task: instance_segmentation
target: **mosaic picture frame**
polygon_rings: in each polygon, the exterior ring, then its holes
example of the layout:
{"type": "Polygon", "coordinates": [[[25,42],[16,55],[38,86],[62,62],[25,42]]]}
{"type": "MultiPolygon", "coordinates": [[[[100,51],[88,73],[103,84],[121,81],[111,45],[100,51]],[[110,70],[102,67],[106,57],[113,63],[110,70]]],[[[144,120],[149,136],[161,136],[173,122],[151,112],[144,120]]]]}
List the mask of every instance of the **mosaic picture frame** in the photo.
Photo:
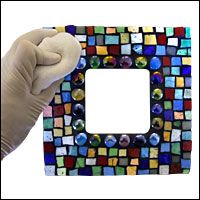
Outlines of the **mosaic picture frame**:
{"type": "Polygon", "coordinates": [[[82,54],[79,62],[76,68],[70,75],[66,76],[54,98],[44,111],[44,151],[45,171],[46,175],[76,176],[123,175],[164,174],[186,174],[190,172],[192,143],[191,138],[191,36],[189,27],[130,27],[76,26],[71,25],[61,27],[53,27],[59,32],[68,32],[78,39],[82,47],[82,54]],[[150,73],[150,107],[151,127],[146,134],[90,134],[85,131],[85,87],[84,82],[85,72],[89,69],[107,69],[105,68],[126,69],[147,69],[150,73]]]}

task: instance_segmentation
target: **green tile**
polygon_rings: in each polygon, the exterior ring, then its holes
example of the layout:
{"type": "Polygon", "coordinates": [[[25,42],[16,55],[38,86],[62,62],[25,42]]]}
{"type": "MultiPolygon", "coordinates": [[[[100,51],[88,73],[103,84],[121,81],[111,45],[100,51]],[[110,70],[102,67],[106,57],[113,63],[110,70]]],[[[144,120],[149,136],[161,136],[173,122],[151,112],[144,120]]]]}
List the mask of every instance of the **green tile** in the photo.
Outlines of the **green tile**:
{"type": "Polygon", "coordinates": [[[56,157],[57,163],[58,168],[59,167],[63,167],[64,165],[64,157],[56,157]]]}
{"type": "Polygon", "coordinates": [[[48,119],[44,119],[43,124],[44,129],[52,129],[53,127],[53,118],[46,118],[48,119]]]}
{"type": "Polygon", "coordinates": [[[117,31],[118,33],[125,32],[125,27],[119,26],[118,28],[117,26],[117,31]]]}
{"type": "Polygon", "coordinates": [[[125,175],[125,169],[122,167],[115,167],[116,175],[125,175]]]}
{"type": "Polygon", "coordinates": [[[164,101],[164,109],[172,109],[172,105],[171,101],[164,101]]]}
{"type": "Polygon", "coordinates": [[[104,34],[105,30],[104,32],[104,27],[102,26],[96,26],[94,27],[94,31],[97,35],[97,33],[102,34],[104,34]]]}
{"type": "Polygon", "coordinates": [[[180,143],[171,143],[171,151],[173,154],[177,154],[180,155],[181,154],[180,149],[180,143]]]}
{"type": "Polygon", "coordinates": [[[173,123],[174,127],[178,127],[177,128],[181,127],[181,121],[174,121],[173,123]]]}
{"type": "Polygon", "coordinates": [[[173,36],[174,35],[174,31],[173,27],[166,27],[166,36],[173,36]]]}
{"type": "Polygon", "coordinates": [[[185,30],[186,34],[185,32],[185,37],[188,38],[192,37],[191,36],[190,27],[186,27],[185,30]]]}
{"type": "Polygon", "coordinates": [[[116,148],[110,148],[109,151],[109,156],[117,156],[118,154],[118,149],[116,148]]]}
{"type": "Polygon", "coordinates": [[[189,39],[181,39],[181,47],[185,48],[186,47],[191,47],[191,40],[189,39]]]}
{"type": "Polygon", "coordinates": [[[178,55],[187,55],[187,49],[178,49],[177,54],[178,55]]]}
{"type": "Polygon", "coordinates": [[[183,174],[189,174],[190,170],[191,169],[183,169],[183,174]]]}
{"type": "Polygon", "coordinates": [[[66,82],[62,83],[62,91],[71,91],[71,87],[70,82],[66,82]]]}
{"type": "Polygon", "coordinates": [[[85,167],[85,158],[77,158],[76,167],[74,168],[81,168],[85,167]]]}
{"type": "Polygon", "coordinates": [[[102,175],[102,167],[98,166],[94,166],[93,168],[92,166],[92,171],[94,176],[98,176],[102,175]]]}

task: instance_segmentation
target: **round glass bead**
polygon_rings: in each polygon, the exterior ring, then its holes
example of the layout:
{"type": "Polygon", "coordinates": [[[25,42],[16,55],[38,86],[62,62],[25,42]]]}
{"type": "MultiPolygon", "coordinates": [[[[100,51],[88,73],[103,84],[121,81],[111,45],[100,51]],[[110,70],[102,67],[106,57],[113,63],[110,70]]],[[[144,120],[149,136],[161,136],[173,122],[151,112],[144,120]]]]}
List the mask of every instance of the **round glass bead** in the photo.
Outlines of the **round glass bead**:
{"type": "Polygon", "coordinates": [[[153,57],[150,61],[150,69],[155,70],[159,69],[161,66],[161,62],[159,58],[157,57],[153,57]]]}
{"type": "Polygon", "coordinates": [[[132,64],[132,61],[130,57],[128,56],[123,56],[120,60],[120,65],[121,67],[127,69],[128,67],[129,69],[132,64]]]}
{"type": "Polygon", "coordinates": [[[163,109],[163,107],[159,104],[155,104],[152,106],[152,110],[151,108],[152,113],[157,114],[158,115],[162,113],[163,109]]]}
{"type": "Polygon", "coordinates": [[[158,144],[160,141],[160,136],[156,133],[152,133],[149,138],[149,140],[150,144],[154,146],[158,145],[158,144]]]}
{"type": "Polygon", "coordinates": [[[73,121],[72,125],[74,129],[74,130],[78,131],[82,131],[83,130],[85,126],[85,122],[81,119],[76,119],[78,120],[73,121]]]}
{"type": "Polygon", "coordinates": [[[73,84],[78,86],[83,84],[84,82],[84,75],[81,73],[77,73],[73,75],[72,78],[72,82],[73,84]]]}
{"type": "Polygon", "coordinates": [[[155,117],[157,118],[153,118],[152,123],[152,127],[156,129],[157,130],[162,129],[163,125],[163,120],[161,118],[155,117]]]}
{"type": "Polygon", "coordinates": [[[130,141],[130,137],[127,135],[121,135],[121,138],[120,136],[119,142],[120,146],[125,147],[127,147],[129,145],[130,141]]]}
{"type": "Polygon", "coordinates": [[[101,137],[99,135],[95,134],[96,135],[92,135],[89,141],[91,145],[95,147],[99,146],[99,145],[101,142],[101,137]]]}
{"type": "Polygon", "coordinates": [[[80,146],[84,145],[86,143],[87,139],[87,135],[84,133],[80,133],[76,135],[75,139],[75,143],[80,146]]]}
{"type": "Polygon", "coordinates": [[[99,67],[100,65],[100,58],[97,56],[92,56],[90,59],[90,66],[95,69],[99,67]]]}
{"type": "Polygon", "coordinates": [[[83,105],[81,104],[75,104],[72,109],[73,114],[77,116],[80,116],[84,114],[85,110],[83,105]]]}
{"type": "Polygon", "coordinates": [[[151,77],[151,83],[154,84],[159,84],[163,83],[163,77],[161,73],[159,72],[154,72],[151,77]]]}
{"type": "Polygon", "coordinates": [[[134,139],[133,143],[134,143],[135,146],[143,146],[146,142],[146,137],[145,139],[144,135],[137,135],[134,139]]]}
{"type": "Polygon", "coordinates": [[[104,67],[110,68],[114,68],[116,66],[117,62],[115,57],[111,56],[107,56],[103,59],[103,63],[104,67]]]}
{"type": "Polygon", "coordinates": [[[81,69],[85,68],[86,64],[86,59],[82,57],[79,59],[79,61],[76,68],[79,69],[81,69]]]}
{"type": "Polygon", "coordinates": [[[147,64],[147,60],[146,57],[140,56],[141,57],[137,57],[135,60],[135,63],[136,67],[141,68],[145,68],[147,64]]]}
{"type": "Polygon", "coordinates": [[[163,93],[161,89],[157,88],[153,90],[152,94],[152,98],[156,100],[159,100],[163,97],[163,93]]]}
{"type": "Polygon", "coordinates": [[[105,142],[104,140],[106,146],[108,147],[112,147],[116,144],[117,140],[116,140],[115,136],[111,135],[109,135],[105,138],[105,142]]]}
{"type": "Polygon", "coordinates": [[[71,92],[73,93],[71,94],[73,99],[76,101],[80,101],[84,99],[85,95],[85,94],[84,90],[80,89],[75,89],[71,92]]]}

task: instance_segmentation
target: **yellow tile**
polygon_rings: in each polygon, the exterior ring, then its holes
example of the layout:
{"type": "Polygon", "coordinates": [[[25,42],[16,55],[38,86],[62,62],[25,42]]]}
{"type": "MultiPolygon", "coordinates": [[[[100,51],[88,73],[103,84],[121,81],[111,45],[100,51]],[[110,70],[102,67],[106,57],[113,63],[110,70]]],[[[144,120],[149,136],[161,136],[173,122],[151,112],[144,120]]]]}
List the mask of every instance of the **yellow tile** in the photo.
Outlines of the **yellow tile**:
{"type": "Polygon", "coordinates": [[[150,159],[150,168],[158,168],[158,160],[156,159],[150,159]]]}
{"type": "Polygon", "coordinates": [[[146,26],[146,27],[141,28],[143,29],[143,32],[153,32],[153,27],[146,26]]]}
{"type": "Polygon", "coordinates": [[[170,141],[170,132],[164,131],[163,135],[164,139],[164,141],[170,141]]]}
{"type": "Polygon", "coordinates": [[[128,32],[132,32],[137,33],[139,32],[139,27],[133,26],[129,26],[128,28],[128,32]]]}
{"type": "Polygon", "coordinates": [[[62,103],[61,98],[61,96],[59,95],[55,95],[54,100],[55,98],[55,104],[61,104],[62,103]]]}
{"type": "Polygon", "coordinates": [[[191,65],[191,57],[182,57],[182,64],[185,65],[191,65]]]}
{"type": "Polygon", "coordinates": [[[63,126],[63,118],[55,118],[54,121],[54,127],[57,127],[62,128],[63,126]]]}
{"type": "Polygon", "coordinates": [[[174,118],[176,119],[183,120],[184,118],[183,112],[174,112],[174,118]]]}
{"type": "Polygon", "coordinates": [[[70,126],[65,126],[65,135],[71,135],[72,133],[72,127],[70,126]]]}
{"type": "Polygon", "coordinates": [[[87,44],[85,43],[80,43],[83,50],[84,47],[85,49],[87,44]]]}
{"type": "Polygon", "coordinates": [[[124,44],[129,43],[129,34],[127,33],[120,33],[120,36],[121,44],[124,44]]]}
{"type": "Polygon", "coordinates": [[[131,159],[131,160],[130,164],[133,165],[138,165],[139,163],[139,162],[138,158],[134,158],[136,159],[131,159]]]}
{"type": "Polygon", "coordinates": [[[110,34],[115,33],[116,33],[116,28],[111,27],[107,27],[106,29],[106,33],[110,34]]]}
{"type": "Polygon", "coordinates": [[[128,166],[127,169],[127,175],[136,175],[137,167],[135,166],[128,166]]]}
{"type": "Polygon", "coordinates": [[[71,103],[66,103],[65,105],[64,103],[65,113],[66,114],[70,114],[71,112],[71,103]]]}
{"type": "Polygon", "coordinates": [[[165,120],[164,126],[164,130],[172,130],[172,122],[166,121],[165,120]]]}
{"type": "Polygon", "coordinates": [[[145,35],[144,38],[144,44],[147,45],[156,45],[157,44],[156,40],[156,36],[154,35],[145,35]]]}
{"type": "Polygon", "coordinates": [[[182,77],[176,77],[176,87],[184,87],[184,78],[182,77]]]}
{"type": "Polygon", "coordinates": [[[111,166],[116,166],[118,162],[118,158],[109,158],[108,161],[108,165],[111,166]]]}
{"type": "Polygon", "coordinates": [[[59,26],[61,27],[56,27],[56,30],[59,32],[65,32],[65,27],[63,26],[59,26]]]}
{"type": "Polygon", "coordinates": [[[55,137],[59,137],[63,136],[63,130],[61,129],[55,129],[53,130],[54,134],[55,137]]]}
{"type": "Polygon", "coordinates": [[[125,149],[120,149],[119,152],[119,156],[122,156],[120,157],[125,156],[127,155],[127,150],[125,149]]]}
{"type": "Polygon", "coordinates": [[[107,55],[108,54],[107,47],[108,46],[96,46],[97,55],[107,55]]]}
{"type": "Polygon", "coordinates": [[[95,157],[95,149],[93,148],[89,148],[88,151],[88,157],[95,157]]]}
{"type": "Polygon", "coordinates": [[[157,158],[158,156],[158,148],[150,148],[150,158],[157,158]]]}
{"type": "Polygon", "coordinates": [[[105,155],[106,157],[107,153],[107,149],[105,148],[98,148],[98,155],[105,155]]]}

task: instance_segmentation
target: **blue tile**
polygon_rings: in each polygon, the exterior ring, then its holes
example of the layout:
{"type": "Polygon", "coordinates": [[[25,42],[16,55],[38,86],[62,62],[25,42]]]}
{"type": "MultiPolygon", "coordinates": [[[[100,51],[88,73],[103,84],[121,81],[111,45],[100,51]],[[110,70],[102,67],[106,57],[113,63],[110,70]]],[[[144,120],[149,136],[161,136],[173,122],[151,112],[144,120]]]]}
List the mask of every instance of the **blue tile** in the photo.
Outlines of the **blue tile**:
{"type": "Polygon", "coordinates": [[[156,46],[144,46],[144,55],[154,55],[155,54],[156,46]]]}
{"type": "Polygon", "coordinates": [[[92,176],[92,168],[90,167],[86,167],[84,168],[80,168],[79,171],[79,175],[86,176],[92,176]]]}
{"type": "Polygon", "coordinates": [[[167,110],[165,111],[164,112],[164,119],[167,121],[173,121],[173,111],[171,110],[167,110]]]}
{"type": "Polygon", "coordinates": [[[173,103],[173,109],[178,111],[183,110],[183,101],[181,100],[174,100],[173,103]]]}
{"type": "Polygon", "coordinates": [[[182,62],[181,61],[181,57],[172,57],[171,60],[171,65],[174,66],[181,66],[182,62]]]}
{"type": "Polygon", "coordinates": [[[105,44],[119,44],[119,36],[107,35],[105,37],[105,44]]]}
{"type": "Polygon", "coordinates": [[[180,67],[171,67],[171,74],[174,75],[180,75],[180,67]]]}
{"type": "Polygon", "coordinates": [[[75,170],[69,170],[69,175],[72,176],[77,176],[78,174],[78,169],[73,169],[75,170]]]}
{"type": "Polygon", "coordinates": [[[181,39],[181,48],[191,47],[191,39],[181,39]]]}
{"type": "Polygon", "coordinates": [[[75,35],[76,31],[76,29],[74,25],[69,25],[65,27],[66,31],[67,32],[73,35],[75,35]]]}
{"type": "Polygon", "coordinates": [[[52,153],[44,153],[44,157],[45,165],[54,165],[56,163],[56,159],[54,154],[52,153]]]}
{"type": "Polygon", "coordinates": [[[149,167],[149,159],[140,159],[139,164],[139,168],[144,169],[150,168],[149,167]]]}
{"type": "Polygon", "coordinates": [[[182,75],[191,75],[191,66],[187,66],[189,67],[182,67],[182,75]]]}
{"type": "Polygon", "coordinates": [[[166,164],[167,165],[171,163],[171,158],[170,154],[160,154],[158,157],[159,164],[161,165],[165,165],[166,164]]]}
{"type": "Polygon", "coordinates": [[[141,148],[141,157],[146,158],[148,158],[149,154],[149,148],[141,148]]]}
{"type": "Polygon", "coordinates": [[[161,146],[161,152],[170,152],[170,143],[162,143],[161,146]]]}
{"type": "Polygon", "coordinates": [[[175,77],[165,77],[165,87],[175,87],[175,77]]]}
{"type": "Polygon", "coordinates": [[[77,146],[69,146],[69,153],[68,154],[72,156],[77,156],[77,146]]]}
{"type": "Polygon", "coordinates": [[[185,168],[189,169],[191,165],[191,160],[181,159],[181,168],[185,168]]]}
{"type": "Polygon", "coordinates": [[[103,172],[104,175],[106,176],[110,176],[114,175],[114,168],[112,167],[104,167],[103,172]]]}
{"type": "Polygon", "coordinates": [[[69,102],[71,102],[71,96],[70,92],[62,92],[62,98],[64,103],[69,102]]]}
{"type": "Polygon", "coordinates": [[[71,75],[70,74],[66,76],[65,75],[64,80],[69,81],[71,80],[71,75]]]}
{"type": "Polygon", "coordinates": [[[185,87],[191,87],[191,77],[185,77],[185,87]]]}
{"type": "Polygon", "coordinates": [[[183,99],[183,90],[181,89],[175,89],[175,99],[183,99]]]}
{"type": "Polygon", "coordinates": [[[141,175],[149,174],[149,170],[138,170],[138,174],[141,175]]]}
{"type": "Polygon", "coordinates": [[[79,147],[79,154],[84,156],[88,155],[87,154],[88,147],[79,147]]]}
{"type": "Polygon", "coordinates": [[[62,145],[62,141],[61,138],[55,138],[54,141],[54,145],[57,146],[61,146],[62,145]]]}
{"type": "Polygon", "coordinates": [[[95,45],[95,36],[88,36],[88,45],[90,46],[95,45]]]}
{"type": "Polygon", "coordinates": [[[182,140],[191,140],[192,139],[191,135],[191,131],[183,131],[182,134],[182,140]]]}
{"type": "Polygon", "coordinates": [[[166,55],[166,50],[165,46],[161,45],[157,45],[156,48],[156,54],[154,55],[166,55]]]}
{"type": "Polygon", "coordinates": [[[133,45],[132,50],[138,54],[142,55],[140,54],[142,54],[143,46],[141,45],[133,45]]]}

